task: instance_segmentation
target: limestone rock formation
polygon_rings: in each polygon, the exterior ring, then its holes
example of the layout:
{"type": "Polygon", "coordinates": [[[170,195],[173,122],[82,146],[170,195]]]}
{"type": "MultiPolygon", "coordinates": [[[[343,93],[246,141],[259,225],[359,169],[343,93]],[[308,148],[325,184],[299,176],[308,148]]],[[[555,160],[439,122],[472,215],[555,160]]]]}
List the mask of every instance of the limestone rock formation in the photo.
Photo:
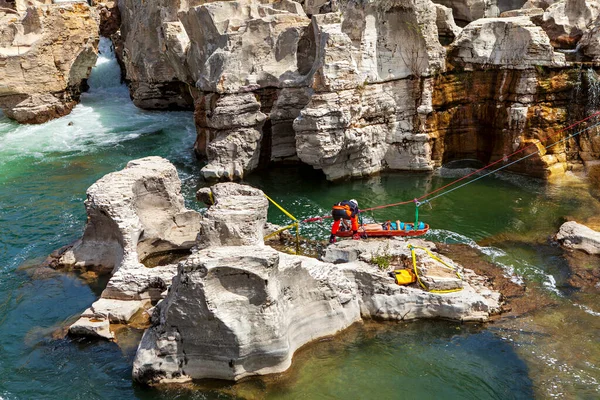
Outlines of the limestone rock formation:
{"type": "Polygon", "coordinates": [[[574,48],[586,30],[588,25],[597,19],[600,13],[600,2],[597,0],[562,0],[549,6],[544,13],[542,20],[541,25],[548,35],[553,45],[559,48],[574,48]]]}
{"type": "Polygon", "coordinates": [[[204,92],[237,93],[267,87],[297,86],[297,80],[302,80],[303,76],[298,69],[298,48],[309,22],[301,6],[292,0],[283,0],[263,3],[247,0],[239,0],[228,2],[209,2],[197,7],[192,7],[186,12],[180,13],[181,21],[190,41],[186,57],[192,80],[197,88],[204,92]]]}
{"type": "Polygon", "coordinates": [[[198,246],[202,248],[218,246],[246,246],[253,245],[260,246],[264,244],[263,231],[267,217],[267,212],[269,204],[267,199],[262,191],[249,186],[230,183],[220,183],[207,188],[200,189],[197,194],[197,198],[210,206],[200,224],[201,228],[198,238],[198,246]]]}
{"type": "MultiPolygon", "coordinates": [[[[361,261],[338,264],[327,263],[304,257],[286,255],[264,246],[214,247],[199,251],[182,263],[165,300],[157,306],[153,326],[146,331],[138,348],[133,369],[134,379],[145,384],[175,380],[211,378],[237,380],[247,376],[281,372],[289,368],[294,351],[304,344],[324,336],[332,335],[364,317],[403,320],[424,317],[441,317],[466,320],[486,320],[490,313],[498,311],[499,297],[480,283],[480,291],[466,283],[463,291],[443,296],[425,292],[419,289],[399,286],[375,267],[361,261]]],[[[345,246],[352,247],[357,243],[351,241],[345,246]]]]}
{"type": "Polygon", "coordinates": [[[270,248],[262,247],[225,247],[209,249],[199,252],[182,264],[167,297],[158,307],[157,325],[146,331],[138,348],[133,370],[134,380],[146,383],[184,377],[200,379],[209,378],[236,380],[251,375],[281,372],[289,368],[294,351],[306,343],[324,336],[332,335],[360,319],[358,301],[352,281],[346,278],[340,267],[325,268],[316,260],[284,255],[270,248]]]}
{"type": "Polygon", "coordinates": [[[544,9],[537,7],[528,8],[518,9],[506,11],[500,14],[500,18],[509,17],[514,17],[525,16],[530,17],[533,21],[537,22],[542,20],[544,13],[544,9]]]}
{"type": "MultiPolygon", "coordinates": [[[[124,170],[108,174],[90,187],[87,192],[86,208],[88,219],[83,237],[62,253],[57,263],[62,268],[92,269],[113,274],[100,299],[85,313],[72,330],[73,335],[91,331],[107,333],[104,329],[97,329],[96,325],[102,325],[102,319],[120,323],[147,306],[148,300],[155,301],[160,300],[176,272],[176,265],[168,265],[148,268],[141,263],[150,256],[167,252],[187,250],[193,246],[200,227],[200,215],[196,212],[185,208],[180,190],[181,186],[175,167],[166,160],[159,157],[149,157],[129,162],[124,170]]],[[[103,337],[112,338],[107,334],[103,337]]]]}
{"type": "MultiPolygon", "coordinates": [[[[540,16],[540,9],[511,10],[509,18],[484,18],[473,21],[462,32],[454,23],[449,8],[427,0],[349,1],[306,0],[301,4],[288,0],[189,1],[183,2],[121,0],[123,44],[121,54],[135,104],[147,108],[194,107],[197,132],[195,151],[206,163],[201,173],[206,180],[239,180],[255,169],[280,161],[300,161],[323,171],[328,179],[362,176],[386,170],[430,170],[460,157],[475,158],[483,162],[494,161],[532,143],[540,152],[512,169],[540,177],[559,176],[569,169],[582,168],[581,160],[595,157],[595,145],[584,137],[546,150],[548,137],[579,117],[583,118],[594,105],[584,105],[585,92],[592,93],[581,70],[569,69],[564,54],[554,52],[550,38],[540,26],[545,15],[554,15],[552,7],[540,16]]],[[[455,18],[457,7],[488,17],[521,4],[520,0],[501,4],[486,0],[448,1],[455,18]]],[[[594,58],[593,31],[584,52],[594,58]]],[[[587,19],[586,12],[569,13],[575,16],[574,26],[587,19]]],[[[561,0],[565,10],[574,8],[577,0],[561,0]]],[[[593,14],[594,0],[584,6],[593,14]]]]}
{"type": "Polygon", "coordinates": [[[98,16],[95,10],[84,3],[41,4],[44,2],[34,2],[33,6],[25,8],[25,2],[18,1],[16,5],[17,13],[0,11],[0,107],[5,115],[22,123],[41,123],[68,114],[77,102],[83,85],[96,61],[98,38],[98,16]]]}
{"type": "Polygon", "coordinates": [[[445,51],[438,41],[436,8],[429,1],[418,1],[402,7],[395,7],[390,3],[373,2],[369,3],[349,2],[340,14],[335,13],[313,16],[315,40],[318,44],[312,86],[316,92],[294,122],[298,157],[304,162],[324,171],[328,179],[366,175],[387,169],[429,170],[433,168],[428,137],[419,133],[414,119],[419,113],[427,114],[430,110],[432,83],[428,76],[444,70],[445,51]]]}
{"type": "Polygon", "coordinates": [[[233,2],[208,3],[180,13],[182,27],[190,39],[185,58],[194,87],[195,109],[198,137],[195,148],[198,153],[209,161],[202,171],[204,178],[212,180],[240,180],[246,172],[254,170],[262,159],[266,162],[296,157],[292,122],[306,104],[309,96],[305,81],[312,64],[310,50],[312,43],[307,37],[309,21],[299,4],[288,0],[261,3],[245,0],[233,2]]]}
{"type": "Polygon", "coordinates": [[[174,2],[166,0],[152,0],[141,2],[137,0],[118,0],[121,19],[121,44],[117,48],[117,54],[125,70],[125,78],[129,84],[132,100],[138,107],[152,109],[192,109],[193,103],[187,83],[187,71],[185,65],[185,53],[189,40],[177,17],[180,3],[192,5],[201,1],[174,2]]]}
{"type": "Polygon", "coordinates": [[[564,54],[556,53],[551,45],[548,37],[541,28],[532,23],[528,17],[509,17],[507,18],[494,18],[477,20],[465,27],[457,39],[450,45],[449,54],[453,63],[464,65],[464,69],[471,69],[475,66],[500,66],[513,69],[530,69],[534,66],[561,66],[565,64],[564,54]]]}
{"type": "Polygon", "coordinates": [[[267,116],[261,112],[261,104],[252,93],[225,95],[212,93],[201,97],[196,102],[197,106],[196,113],[197,128],[199,133],[196,144],[196,150],[201,154],[205,155],[208,161],[207,165],[202,168],[203,178],[215,180],[225,179],[230,180],[238,180],[243,178],[245,172],[255,169],[259,163],[263,125],[267,116]]]}
{"type": "Polygon", "coordinates": [[[434,2],[450,8],[453,10],[454,18],[460,26],[464,26],[473,21],[483,18],[488,18],[497,17],[499,14],[499,10],[498,3],[501,1],[495,0],[434,0],[434,2]]]}
{"type": "Polygon", "coordinates": [[[578,44],[579,47],[585,56],[589,57],[594,63],[600,62],[600,20],[597,19],[588,30],[586,30],[578,44]]]}
{"type": "Polygon", "coordinates": [[[570,221],[562,224],[556,236],[556,240],[560,242],[563,247],[570,249],[582,250],[589,254],[596,254],[600,255],[600,233],[574,221],[570,221]]]}
{"type": "Polygon", "coordinates": [[[175,167],[165,159],[158,157],[148,157],[138,160],[130,161],[124,170],[106,175],[88,189],[85,203],[88,219],[83,237],[78,241],[61,258],[62,264],[88,268],[92,266],[108,271],[117,272],[120,268],[138,265],[143,260],[152,254],[172,250],[189,249],[194,245],[196,236],[199,230],[200,217],[198,213],[185,208],[181,192],[181,186],[175,167]]]}
{"type": "Polygon", "coordinates": [[[453,40],[462,30],[455,22],[452,9],[443,5],[439,4],[435,4],[436,10],[437,18],[436,22],[439,36],[447,38],[453,40]]]}

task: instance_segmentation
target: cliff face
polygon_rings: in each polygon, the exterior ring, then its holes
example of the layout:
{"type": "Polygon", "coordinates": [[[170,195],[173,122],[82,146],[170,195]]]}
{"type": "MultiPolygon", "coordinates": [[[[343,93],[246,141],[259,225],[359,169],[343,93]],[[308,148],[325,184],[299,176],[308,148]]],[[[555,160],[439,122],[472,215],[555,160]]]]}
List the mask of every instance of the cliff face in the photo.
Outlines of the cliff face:
{"type": "Polygon", "coordinates": [[[84,81],[88,76],[96,60],[98,37],[98,16],[86,3],[46,4],[39,2],[27,8],[19,1],[13,11],[7,8],[0,9],[0,76],[0,107],[7,116],[23,123],[40,123],[69,113],[77,101],[84,81]]]}
{"type": "MultiPolygon", "coordinates": [[[[598,59],[598,0],[561,0],[552,5],[528,2],[523,9],[507,12],[514,17],[490,18],[498,14],[498,4],[491,0],[440,1],[445,6],[428,0],[342,1],[240,0],[234,1],[168,0],[122,0],[98,3],[104,33],[112,36],[135,104],[146,109],[194,109],[198,135],[195,150],[207,162],[201,173],[206,179],[233,180],[272,162],[303,162],[323,171],[328,179],[367,175],[386,170],[431,170],[449,161],[466,157],[486,162],[499,159],[531,143],[536,143],[540,153],[517,167],[537,176],[553,176],[597,158],[599,144],[593,131],[545,151],[549,136],[592,109],[597,89],[595,72],[565,62],[564,55],[554,52],[554,46],[567,47],[579,42],[582,53],[591,60],[598,59]],[[469,23],[462,30],[454,22],[469,23]]],[[[0,76],[0,106],[8,116],[22,122],[42,122],[68,113],[77,100],[81,87],[95,59],[99,13],[81,2],[63,5],[4,1],[0,14],[0,67],[6,72],[0,76]]]]}

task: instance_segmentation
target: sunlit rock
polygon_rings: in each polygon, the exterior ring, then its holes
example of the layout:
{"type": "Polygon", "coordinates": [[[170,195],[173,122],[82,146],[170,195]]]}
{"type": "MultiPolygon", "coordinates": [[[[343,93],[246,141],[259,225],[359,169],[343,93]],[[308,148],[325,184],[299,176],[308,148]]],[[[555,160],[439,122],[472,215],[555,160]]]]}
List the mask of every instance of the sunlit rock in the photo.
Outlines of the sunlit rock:
{"type": "Polygon", "coordinates": [[[393,7],[397,3],[361,2],[347,2],[341,12],[313,16],[312,22],[317,50],[311,85],[316,92],[294,122],[297,153],[301,161],[324,171],[328,179],[368,175],[386,169],[429,170],[433,168],[428,136],[418,133],[415,116],[431,112],[431,82],[427,76],[444,70],[445,52],[438,39],[436,9],[430,1],[418,1],[402,7],[393,7]]]}
{"type": "Polygon", "coordinates": [[[555,52],[544,30],[532,23],[528,17],[509,17],[507,18],[499,18],[481,19],[473,22],[466,26],[458,37],[450,46],[449,53],[452,62],[464,66],[467,70],[479,66],[499,66],[514,69],[530,69],[536,66],[562,66],[566,63],[564,55],[555,52]]]}
{"type": "Polygon", "coordinates": [[[197,198],[210,206],[200,224],[201,229],[198,238],[198,247],[203,248],[214,246],[221,246],[264,245],[263,232],[267,217],[267,212],[269,204],[267,199],[262,191],[249,186],[230,183],[220,183],[207,188],[200,189],[197,194],[197,198]]]}
{"type": "Polygon", "coordinates": [[[588,27],[590,23],[594,22],[600,13],[600,2],[596,0],[562,0],[547,7],[542,19],[541,25],[548,35],[553,45],[559,48],[574,48],[588,27]]]}
{"type": "Polygon", "coordinates": [[[98,40],[98,16],[96,10],[88,6],[85,2],[52,4],[34,1],[29,8],[25,2],[17,1],[14,12],[0,11],[0,107],[6,116],[22,123],[41,123],[68,114],[79,100],[79,96],[96,60],[98,40]]]}
{"type": "MultiPolygon", "coordinates": [[[[398,286],[386,273],[363,261],[335,264],[304,257],[285,255],[265,246],[213,247],[198,252],[182,263],[165,300],[158,305],[153,326],[146,331],[138,348],[133,369],[134,379],[145,384],[175,380],[210,378],[236,380],[249,376],[282,372],[290,366],[294,352],[305,343],[336,333],[362,318],[375,318],[397,320],[431,317],[484,321],[499,308],[499,294],[486,289],[482,280],[473,279],[474,285],[466,284],[462,291],[442,296],[415,288],[398,286]]],[[[350,241],[348,247],[362,244],[350,241]]]]}
{"type": "MultiPolygon", "coordinates": [[[[167,265],[148,268],[140,262],[155,254],[189,249],[193,246],[200,228],[200,215],[196,212],[185,208],[181,191],[181,184],[174,166],[165,159],[158,157],[149,157],[129,162],[124,170],[106,175],[87,190],[86,208],[88,219],[83,237],[62,253],[56,263],[58,268],[95,269],[112,275],[101,296],[70,330],[71,334],[82,335],[91,330],[104,330],[102,320],[112,323],[126,322],[150,301],[160,301],[176,272],[176,265],[167,265]]],[[[106,333],[98,336],[109,337],[106,333]]]]}
{"type": "Polygon", "coordinates": [[[563,247],[570,249],[582,250],[589,254],[600,254],[600,232],[591,229],[586,226],[573,221],[570,221],[562,224],[556,236],[556,240],[560,242],[563,247]]]}
{"type": "Polygon", "coordinates": [[[435,4],[437,17],[436,22],[439,36],[448,38],[452,40],[463,30],[455,22],[452,9],[443,5],[439,4],[435,4]]]}
{"type": "Polygon", "coordinates": [[[129,162],[124,170],[106,175],[90,187],[87,192],[86,208],[88,219],[83,236],[72,248],[63,254],[60,263],[69,266],[101,269],[115,273],[122,268],[134,268],[141,265],[140,261],[152,254],[172,250],[190,249],[194,244],[199,229],[200,217],[198,213],[185,208],[181,191],[181,184],[174,166],[165,159],[158,157],[148,157],[129,162]]]}
{"type": "Polygon", "coordinates": [[[498,0],[434,0],[435,3],[441,4],[452,9],[454,15],[454,19],[458,22],[461,27],[473,21],[482,18],[486,18],[497,17],[499,14],[498,0]]]}

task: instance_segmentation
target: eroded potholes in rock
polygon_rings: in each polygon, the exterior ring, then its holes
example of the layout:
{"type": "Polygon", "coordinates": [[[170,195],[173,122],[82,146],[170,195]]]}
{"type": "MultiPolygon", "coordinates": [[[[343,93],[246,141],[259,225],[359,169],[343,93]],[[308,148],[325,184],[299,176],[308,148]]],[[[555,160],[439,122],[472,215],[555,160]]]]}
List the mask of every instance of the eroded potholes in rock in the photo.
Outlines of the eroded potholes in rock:
{"type": "Polygon", "coordinates": [[[176,264],[190,256],[192,253],[190,249],[175,249],[173,250],[163,251],[161,252],[153,253],[149,255],[140,261],[145,267],[149,268],[153,268],[167,265],[172,264],[176,264]]]}

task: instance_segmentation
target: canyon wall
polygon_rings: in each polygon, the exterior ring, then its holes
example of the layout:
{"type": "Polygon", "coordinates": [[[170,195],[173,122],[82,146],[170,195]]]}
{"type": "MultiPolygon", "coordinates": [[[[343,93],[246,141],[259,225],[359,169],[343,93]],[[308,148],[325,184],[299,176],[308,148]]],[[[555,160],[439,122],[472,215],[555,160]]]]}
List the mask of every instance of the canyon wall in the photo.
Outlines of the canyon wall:
{"type": "Polygon", "coordinates": [[[600,89],[594,65],[600,57],[599,0],[527,1],[522,9],[500,12],[521,5],[522,1],[466,0],[439,1],[423,0],[345,1],[239,0],[234,1],[162,0],[100,2],[92,9],[82,2],[54,4],[3,1],[0,13],[2,34],[0,56],[0,105],[7,116],[22,122],[42,122],[68,113],[75,103],[95,56],[99,13],[102,17],[100,29],[112,38],[134,103],[143,109],[193,109],[197,129],[196,152],[205,163],[201,175],[208,180],[237,180],[253,170],[278,162],[302,162],[322,171],[329,180],[367,175],[388,170],[430,171],[452,160],[469,158],[485,163],[502,159],[526,147],[527,161],[509,168],[541,177],[559,176],[569,170],[581,171],[587,163],[598,159],[600,144],[595,127],[582,125],[586,132],[545,148],[575,132],[561,129],[597,110],[600,89]]]}
{"type": "Polygon", "coordinates": [[[51,1],[9,2],[4,1],[4,7],[0,3],[0,109],[9,117],[21,123],[39,123],[68,114],[78,101],[80,93],[85,87],[85,82],[96,60],[98,38],[98,14],[85,3],[73,3],[51,4],[51,1]]]}
{"type": "Polygon", "coordinates": [[[123,60],[134,103],[145,108],[194,108],[198,136],[194,150],[207,162],[201,173],[206,179],[235,180],[254,170],[274,162],[301,162],[322,170],[328,179],[362,176],[388,170],[432,170],[451,160],[470,158],[485,163],[501,159],[528,146],[529,159],[511,169],[542,177],[559,176],[568,170],[581,170],[585,161],[597,158],[599,148],[595,129],[546,149],[551,144],[569,134],[560,129],[593,110],[592,100],[596,89],[595,71],[569,61],[554,48],[576,44],[583,35],[587,57],[592,58],[597,46],[592,22],[596,19],[597,1],[562,0],[553,4],[524,4],[524,9],[507,12],[512,17],[495,17],[509,6],[490,1],[459,1],[434,3],[429,0],[410,0],[314,2],[236,0],[230,2],[194,1],[174,3],[154,0],[143,3],[121,0],[123,60]]]}

